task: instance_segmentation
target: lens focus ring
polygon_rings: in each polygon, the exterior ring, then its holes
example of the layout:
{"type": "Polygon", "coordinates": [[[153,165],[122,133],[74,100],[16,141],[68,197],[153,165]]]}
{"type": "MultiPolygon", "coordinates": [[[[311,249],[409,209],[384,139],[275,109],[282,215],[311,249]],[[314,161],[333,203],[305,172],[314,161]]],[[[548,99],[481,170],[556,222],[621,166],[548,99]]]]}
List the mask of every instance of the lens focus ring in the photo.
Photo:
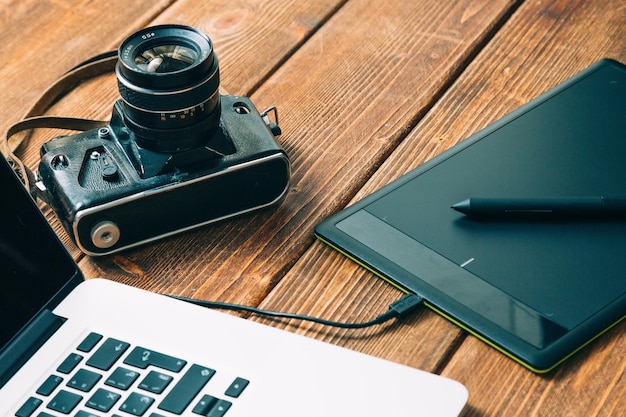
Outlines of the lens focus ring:
{"type": "Polygon", "coordinates": [[[121,74],[119,68],[116,70],[118,78],[118,88],[121,96],[125,102],[133,107],[150,112],[164,112],[177,111],[196,106],[202,103],[219,89],[219,72],[217,59],[214,59],[214,64],[212,70],[206,78],[196,85],[180,90],[170,90],[164,91],[150,90],[130,84],[121,74]]]}

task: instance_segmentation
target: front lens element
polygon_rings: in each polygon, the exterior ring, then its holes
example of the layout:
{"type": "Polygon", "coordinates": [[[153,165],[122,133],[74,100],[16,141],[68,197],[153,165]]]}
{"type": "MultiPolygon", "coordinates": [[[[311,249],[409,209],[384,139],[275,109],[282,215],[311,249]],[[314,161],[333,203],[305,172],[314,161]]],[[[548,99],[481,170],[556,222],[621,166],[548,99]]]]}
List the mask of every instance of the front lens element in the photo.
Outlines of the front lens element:
{"type": "Polygon", "coordinates": [[[139,69],[149,73],[168,73],[181,71],[195,63],[199,57],[196,51],[185,46],[177,45],[163,45],[150,48],[140,53],[135,59],[135,63],[139,69]]]}

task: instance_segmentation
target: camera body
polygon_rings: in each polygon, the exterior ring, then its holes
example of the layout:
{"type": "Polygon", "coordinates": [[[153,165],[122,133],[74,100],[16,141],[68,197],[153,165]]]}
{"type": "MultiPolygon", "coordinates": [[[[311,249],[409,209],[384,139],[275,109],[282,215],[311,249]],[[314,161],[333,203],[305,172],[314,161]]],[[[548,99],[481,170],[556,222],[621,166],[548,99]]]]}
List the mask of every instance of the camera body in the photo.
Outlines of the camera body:
{"type": "Polygon", "coordinates": [[[286,194],[289,185],[290,165],[287,156],[275,140],[272,132],[248,99],[234,96],[221,96],[222,111],[219,128],[207,142],[220,150],[194,149],[178,154],[158,153],[139,148],[134,133],[126,124],[120,102],[115,104],[111,123],[107,126],[75,135],[53,139],[42,147],[39,169],[40,180],[45,187],[48,202],[80,249],[87,254],[103,255],[199,226],[278,203],[286,194]],[[241,106],[245,106],[252,111],[240,111],[241,106]],[[179,169],[180,164],[188,169],[179,169]],[[198,155],[204,150],[206,155],[198,155]]]}
{"type": "Polygon", "coordinates": [[[120,61],[116,70],[122,98],[114,104],[110,123],[98,129],[53,139],[42,146],[38,175],[39,194],[52,208],[68,233],[82,251],[91,255],[104,255],[223,219],[277,204],[285,197],[289,186],[290,164],[288,157],[274,138],[279,131],[266,114],[261,115],[248,98],[218,94],[217,58],[213,56],[203,70],[189,76],[189,68],[206,61],[212,50],[209,39],[190,27],[167,25],[147,29],[132,36],[120,49],[120,61]],[[145,82],[133,91],[134,85],[142,83],[124,73],[124,58],[136,65],[138,53],[129,49],[143,50],[147,47],[152,51],[148,55],[154,60],[154,49],[162,56],[154,67],[168,60],[188,59],[185,67],[168,67],[159,74],[183,79],[178,86],[169,84],[167,79],[149,79],[157,73],[141,74],[155,84],[147,88],[145,82]],[[158,42],[197,50],[192,59],[157,50],[158,42]],[[155,104],[150,101],[154,86],[167,86],[157,91],[155,104]]]}

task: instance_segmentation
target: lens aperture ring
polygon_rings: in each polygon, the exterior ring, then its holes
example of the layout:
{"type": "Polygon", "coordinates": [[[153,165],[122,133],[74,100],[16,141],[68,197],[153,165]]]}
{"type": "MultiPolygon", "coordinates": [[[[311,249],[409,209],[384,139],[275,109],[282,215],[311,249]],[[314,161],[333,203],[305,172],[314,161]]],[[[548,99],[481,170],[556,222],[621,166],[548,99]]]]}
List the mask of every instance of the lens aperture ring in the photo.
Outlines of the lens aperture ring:
{"type": "Polygon", "coordinates": [[[211,132],[219,126],[221,114],[221,107],[219,103],[219,94],[216,95],[218,103],[213,111],[205,116],[198,122],[191,126],[172,127],[167,129],[157,128],[155,129],[147,127],[142,123],[138,123],[126,115],[125,119],[126,123],[135,134],[138,145],[145,148],[160,152],[179,152],[199,147],[204,146],[211,137],[211,132]],[[173,136],[177,140],[171,140],[173,136]]]}
{"type": "Polygon", "coordinates": [[[133,122],[146,128],[167,130],[195,124],[217,111],[219,111],[218,105],[220,96],[218,90],[204,102],[188,108],[178,109],[174,111],[155,112],[148,112],[142,109],[139,109],[130,105],[123,100],[121,100],[125,112],[133,122]]]}

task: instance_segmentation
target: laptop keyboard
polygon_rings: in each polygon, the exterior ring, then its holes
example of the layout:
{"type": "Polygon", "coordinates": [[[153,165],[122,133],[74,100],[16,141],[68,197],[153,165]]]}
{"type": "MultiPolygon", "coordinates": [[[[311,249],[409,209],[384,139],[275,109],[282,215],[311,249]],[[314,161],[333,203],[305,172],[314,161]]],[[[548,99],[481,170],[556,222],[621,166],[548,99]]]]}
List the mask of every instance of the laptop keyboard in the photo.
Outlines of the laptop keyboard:
{"type": "Polygon", "coordinates": [[[16,417],[53,417],[70,415],[77,417],[100,417],[104,416],[121,417],[137,416],[164,417],[180,415],[187,411],[203,416],[214,417],[226,416],[233,403],[247,388],[249,380],[236,376],[227,388],[217,396],[202,393],[216,373],[216,370],[140,346],[132,346],[126,342],[112,338],[105,338],[97,333],[91,333],[58,366],[55,373],[49,376],[15,414],[16,417]]]}

